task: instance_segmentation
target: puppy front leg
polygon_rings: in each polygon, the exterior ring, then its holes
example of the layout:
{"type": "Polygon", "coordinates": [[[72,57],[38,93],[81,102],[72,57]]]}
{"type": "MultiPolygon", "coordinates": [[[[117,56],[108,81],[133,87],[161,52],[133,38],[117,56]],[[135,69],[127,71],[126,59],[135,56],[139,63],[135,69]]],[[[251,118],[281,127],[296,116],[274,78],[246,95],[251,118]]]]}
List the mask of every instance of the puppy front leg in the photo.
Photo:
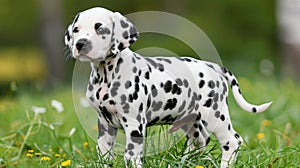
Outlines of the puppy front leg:
{"type": "Polygon", "coordinates": [[[106,160],[107,161],[113,159],[114,154],[113,153],[113,148],[114,146],[117,133],[117,129],[113,127],[109,124],[107,122],[101,114],[99,112],[98,119],[98,135],[97,144],[98,158],[102,160],[106,160]]]}

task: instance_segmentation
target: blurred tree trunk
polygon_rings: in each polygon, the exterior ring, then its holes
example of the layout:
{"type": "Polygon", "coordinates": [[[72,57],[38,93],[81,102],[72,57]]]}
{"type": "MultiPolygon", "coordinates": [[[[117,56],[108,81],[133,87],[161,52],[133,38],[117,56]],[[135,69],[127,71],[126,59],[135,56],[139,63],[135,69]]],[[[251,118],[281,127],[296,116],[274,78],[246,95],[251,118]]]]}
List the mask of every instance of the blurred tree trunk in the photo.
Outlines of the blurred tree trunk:
{"type": "Polygon", "coordinates": [[[41,36],[41,47],[46,57],[47,65],[47,77],[46,86],[50,87],[57,83],[62,82],[64,75],[64,66],[63,43],[63,33],[62,10],[62,0],[40,0],[40,22],[39,27],[41,36]]]}
{"type": "Polygon", "coordinates": [[[290,77],[295,80],[300,81],[300,0],[278,0],[278,10],[277,12],[279,27],[281,47],[281,52],[282,64],[281,75],[284,77],[290,77]]]}

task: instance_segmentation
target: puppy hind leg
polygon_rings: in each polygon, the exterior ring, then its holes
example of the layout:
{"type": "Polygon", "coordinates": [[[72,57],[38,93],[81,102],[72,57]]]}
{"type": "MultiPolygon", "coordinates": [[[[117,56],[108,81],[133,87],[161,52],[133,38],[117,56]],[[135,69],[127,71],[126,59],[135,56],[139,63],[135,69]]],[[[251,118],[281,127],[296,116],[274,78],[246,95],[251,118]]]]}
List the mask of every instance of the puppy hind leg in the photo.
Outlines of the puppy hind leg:
{"type": "MultiPolygon", "coordinates": [[[[238,150],[242,142],[242,138],[231,128],[231,130],[224,130],[223,129],[222,133],[215,133],[215,135],[219,142],[220,146],[222,149],[222,155],[221,164],[221,168],[225,168],[231,165],[232,165],[236,158],[238,150]],[[224,132],[226,131],[226,135],[224,132]]],[[[232,126],[228,125],[228,128],[232,126]]]]}
{"type": "Polygon", "coordinates": [[[132,123],[125,128],[126,140],[126,146],[124,158],[126,166],[126,167],[130,167],[130,165],[135,168],[142,168],[142,158],[143,154],[144,138],[146,129],[146,125],[145,124],[137,123],[132,123]]]}

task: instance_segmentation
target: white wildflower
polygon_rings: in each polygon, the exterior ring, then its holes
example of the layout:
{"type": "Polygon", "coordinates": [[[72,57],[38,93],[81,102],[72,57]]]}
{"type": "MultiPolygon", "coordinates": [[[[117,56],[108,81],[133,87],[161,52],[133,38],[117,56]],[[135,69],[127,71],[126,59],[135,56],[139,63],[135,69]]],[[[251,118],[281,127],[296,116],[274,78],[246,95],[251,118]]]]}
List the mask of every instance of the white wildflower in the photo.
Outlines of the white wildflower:
{"type": "Polygon", "coordinates": [[[33,107],[31,108],[33,112],[37,114],[46,113],[46,108],[44,107],[31,106],[33,107]]]}
{"type": "Polygon", "coordinates": [[[51,103],[52,107],[56,109],[56,111],[60,113],[64,111],[64,107],[63,107],[62,103],[54,99],[51,101],[51,103]]]}
{"type": "Polygon", "coordinates": [[[49,125],[50,129],[54,130],[55,129],[53,125],[54,124],[51,124],[49,125]]]}
{"type": "Polygon", "coordinates": [[[69,137],[71,137],[75,132],[76,130],[77,129],[73,127],[70,131],[69,133],[69,137]]]}

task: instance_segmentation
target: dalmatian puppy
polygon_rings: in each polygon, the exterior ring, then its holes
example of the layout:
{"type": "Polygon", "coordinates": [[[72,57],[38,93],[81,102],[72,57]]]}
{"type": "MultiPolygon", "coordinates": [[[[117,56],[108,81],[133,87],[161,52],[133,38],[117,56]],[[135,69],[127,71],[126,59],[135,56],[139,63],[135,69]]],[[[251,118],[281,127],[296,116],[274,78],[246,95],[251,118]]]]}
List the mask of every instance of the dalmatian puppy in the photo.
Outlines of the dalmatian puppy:
{"type": "Polygon", "coordinates": [[[97,147],[100,157],[104,159],[113,159],[113,148],[118,129],[124,129],[126,137],[126,146],[124,158],[127,167],[131,164],[135,167],[142,167],[142,159],[146,127],[157,124],[172,124],[171,132],[181,129],[185,131],[188,139],[187,144],[190,149],[197,147],[203,148],[209,143],[211,133],[217,138],[222,150],[221,168],[227,167],[233,162],[237,151],[242,142],[242,138],[234,129],[231,123],[227,104],[228,90],[228,84],[231,88],[234,98],[240,107],[246,111],[253,113],[258,113],[267,109],[272,102],[259,105],[249,104],[243,97],[240,91],[237,79],[228,69],[213,63],[185,57],[143,57],[127,48],[136,41],[139,35],[135,26],[126,18],[117,12],[113,12],[103,8],[97,7],[78,13],[73,22],[69,26],[65,35],[65,44],[70,49],[72,57],[81,61],[88,61],[91,65],[91,72],[86,95],[92,106],[98,113],[98,128],[99,134],[97,142],[97,147]]]}

